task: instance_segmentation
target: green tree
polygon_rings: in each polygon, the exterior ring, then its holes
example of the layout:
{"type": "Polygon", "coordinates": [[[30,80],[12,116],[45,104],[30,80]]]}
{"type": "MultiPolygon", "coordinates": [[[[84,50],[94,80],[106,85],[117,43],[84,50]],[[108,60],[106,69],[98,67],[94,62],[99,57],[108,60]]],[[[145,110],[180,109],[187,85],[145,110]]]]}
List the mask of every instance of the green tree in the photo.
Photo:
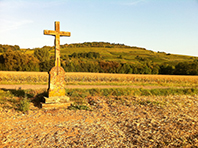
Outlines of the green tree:
{"type": "Polygon", "coordinates": [[[51,60],[49,60],[42,62],[39,63],[40,71],[45,72],[49,72],[52,67],[54,66],[55,60],[53,59],[51,60]]]}
{"type": "Polygon", "coordinates": [[[175,70],[174,74],[183,75],[190,74],[188,68],[189,70],[189,63],[185,62],[181,62],[179,63],[175,66],[175,70]]]}
{"type": "MultiPolygon", "coordinates": [[[[175,70],[175,66],[167,64],[163,64],[160,66],[159,73],[162,74],[167,74],[171,75],[174,74],[175,70]]],[[[181,72],[179,69],[179,74],[181,72]]],[[[177,72],[177,74],[178,74],[178,73],[177,72]]]]}
{"type": "Polygon", "coordinates": [[[21,48],[17,45],[11,46],[13,45],[4,45],[0,44],[0,53],[6,52],[6,51],[10,50],[15,51],[19,51],[20,49],[21,48]]]}
{"type": "Polygon", "coordinates": [[[4,66],[4,70],[13,71],[39,71],[39,60],[37,59],[33,56],[28,54],[24,54],[19,51],[14,51],[10,50],[6,52],[3,55],[3,63],[2,63],[4,66]]]}
{"type": "Polygon", "coordinates": [[[191,73],[189,74],[194,75],[198,75],[198,61],[194,61],[191,65],[191,73]]]}
{"type": "Polygon", "coordinates": [[[154,66],[152,69],[152,74],[158,74],[159,72],[159,66],[154,66]]]}
{"type": "Polygon", "coordinates": [[[34,50],[34,57],[35,57],[41,62],[48,61],[50,57],[49,49],[47,48],[37,48],[35,49],[34,50]]]}
{"type": "Polygon", "coordinates": [[[182,62],[178,63],[175,67],[175,73],[173,74],[184,75],[198,75],[198,62],[196,61],[192,62],[182,62]]]}

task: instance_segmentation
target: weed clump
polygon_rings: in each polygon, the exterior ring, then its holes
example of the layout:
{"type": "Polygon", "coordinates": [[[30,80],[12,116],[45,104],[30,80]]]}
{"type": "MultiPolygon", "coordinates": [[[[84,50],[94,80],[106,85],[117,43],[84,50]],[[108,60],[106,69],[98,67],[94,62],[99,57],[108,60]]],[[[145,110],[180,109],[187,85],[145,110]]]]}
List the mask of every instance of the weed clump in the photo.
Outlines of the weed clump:
{"type": "Polygon", "coordinates": [[[90,110],[88,106],[84,105],[72,105],[68,107],[68,109],[73,110],[90,110]]]}
{"type": "Polygon", "coordinates": [[[19,106],[19,110],[25,112],[27,112],[29,110],[30,106],[30,102],[27,98],[23,98],[25,99],[20,100],[19,106]]]}

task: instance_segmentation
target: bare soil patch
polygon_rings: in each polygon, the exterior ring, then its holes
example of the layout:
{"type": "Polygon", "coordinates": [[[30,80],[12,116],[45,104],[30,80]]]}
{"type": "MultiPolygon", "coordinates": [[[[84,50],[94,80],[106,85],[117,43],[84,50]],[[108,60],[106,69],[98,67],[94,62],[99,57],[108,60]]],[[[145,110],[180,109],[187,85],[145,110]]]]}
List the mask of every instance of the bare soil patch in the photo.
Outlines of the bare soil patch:
{"type": "Polygon", "coordinates": [[[52,110],[45,110],[32,107],[32,109],[27,113],[18,112],[15,110],[1,108],[0,117],[0,147],[79,147],[142,147],[198,147],[198,96],[187,96],[145,97],[98,97],[96,96],[87,98],[91,110],[70,110],[66,109],[52,110]]]}

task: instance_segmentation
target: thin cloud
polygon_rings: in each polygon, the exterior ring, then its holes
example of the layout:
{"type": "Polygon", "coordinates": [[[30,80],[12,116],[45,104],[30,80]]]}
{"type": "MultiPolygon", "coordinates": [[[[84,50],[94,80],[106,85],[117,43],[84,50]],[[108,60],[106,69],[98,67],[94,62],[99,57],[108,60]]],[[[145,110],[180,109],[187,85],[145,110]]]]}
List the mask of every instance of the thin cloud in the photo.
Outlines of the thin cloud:
{"type": "Polygon", "coordinates": [[[45,0],[41,1],[37,0],[28,0],[30,1],[24,0],[0,0],[0,11],[3,11],[13,9],[18,9],[26,7],[38,7],[36,8],[40,7],[43,8],[55,6],[62,5],[68,1],[66,0],[58,0],[60,1],[54,0],[45,0]]]}
{"type": "Polygon", "coordinates": [[[144,0],[134,0],[136,1],[132,0],[134,1],[123,3],[122,4],[122,5],[133,6],[143,3],[147,2],[144,0]]]}
{"type": "Polygon", "coordinates": [[[6,19],[2,20],[1,18],[0,29],[0,33],[4,32],[8,32],[9,31],[18,29],[23,26],[30,23],[34,23],[33,22],[32,20],[24,20],[16,21],[4,20],[6,19]]]}
{"type": "Polygon", "coordinates": [[[41,8],[45,8],[57,6],[62,5],[66,2],[68,1],[64,0],[58,0],[60,1],[54,0],[47,0],[39,1],[35,0],[33,1],[23,1],[23,2],[28,8],[29,6],[32,7],[33,6],[39,8],[40,7],[41,8]]]}
{"type": "Polygon", "coordinates": [[[0,11],[6,11],[7,10],[8,11],[12,9],[19,8],[20,8],[24,6],[23,1],[19,0],[14,0],[16,1],[12,0],[1,0],[0,3],[0,11]]]}

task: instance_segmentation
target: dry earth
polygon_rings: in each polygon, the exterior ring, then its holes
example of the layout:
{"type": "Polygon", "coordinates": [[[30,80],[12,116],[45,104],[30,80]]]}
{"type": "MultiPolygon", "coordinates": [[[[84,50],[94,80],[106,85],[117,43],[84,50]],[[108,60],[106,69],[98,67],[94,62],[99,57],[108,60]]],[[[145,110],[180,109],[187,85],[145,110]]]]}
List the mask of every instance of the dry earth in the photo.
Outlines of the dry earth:
{"type": "Polygon", "coordinates": [[[32,106],[30,111],[27,113],[22,113],[12,109],[1,109],[0,118],[0,147],[36,147],[34,148],[43,147],[41,148],[50,147],[108,147],[188,147],[198,147],[198,96],[189,96],[145,97],[98,97],[93,97],[87,98],[88,105],[91,110],[70,110],[66,109],[52,110],[45,110],[36,108],[32,106]]]}

